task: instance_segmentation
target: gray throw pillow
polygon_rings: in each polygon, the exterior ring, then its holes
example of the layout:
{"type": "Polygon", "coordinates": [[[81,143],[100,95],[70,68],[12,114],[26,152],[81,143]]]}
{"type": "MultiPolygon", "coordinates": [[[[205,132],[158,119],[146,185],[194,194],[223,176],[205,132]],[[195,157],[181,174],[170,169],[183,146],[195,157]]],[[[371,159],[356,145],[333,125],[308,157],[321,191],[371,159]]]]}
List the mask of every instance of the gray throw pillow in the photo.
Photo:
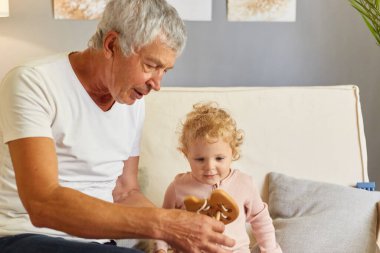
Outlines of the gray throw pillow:
{"type": "Polygon", "coordinates": [[[380,200],[380,192],[371,192],[359,189],[328,183],[297,179],[278,173],[270,173],[268,178],[269,180],[269,209],[276,231],[276,238],[285,253],[374,253],[376,249],[376,237],[377,215],[376,203],[380,200]]]}

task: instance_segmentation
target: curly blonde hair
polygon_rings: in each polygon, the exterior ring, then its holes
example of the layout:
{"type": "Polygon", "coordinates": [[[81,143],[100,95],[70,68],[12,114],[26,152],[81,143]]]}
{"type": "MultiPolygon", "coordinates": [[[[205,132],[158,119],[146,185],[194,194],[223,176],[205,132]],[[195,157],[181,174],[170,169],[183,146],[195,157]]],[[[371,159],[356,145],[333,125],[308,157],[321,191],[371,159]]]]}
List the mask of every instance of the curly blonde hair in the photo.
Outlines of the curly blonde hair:
{"type": "Polygon", "coordinates": [[[216,142],[220,138],[229,143],[232,150],[232,159],[235,160],[239,159],[240,155],[240,146],[243,142],[243,132],[241,129],[237,129],[236,122],[224,109],[220,108],[216,102],[205,102],[193,105],[193,110],[186,115],[186,119],[182,124],[182,128],[180,133],[178,150],[180,150],[185,156],[187,155],[189,146],[192,141],[199,139],[205,140],[210,143],[216,142]]]}

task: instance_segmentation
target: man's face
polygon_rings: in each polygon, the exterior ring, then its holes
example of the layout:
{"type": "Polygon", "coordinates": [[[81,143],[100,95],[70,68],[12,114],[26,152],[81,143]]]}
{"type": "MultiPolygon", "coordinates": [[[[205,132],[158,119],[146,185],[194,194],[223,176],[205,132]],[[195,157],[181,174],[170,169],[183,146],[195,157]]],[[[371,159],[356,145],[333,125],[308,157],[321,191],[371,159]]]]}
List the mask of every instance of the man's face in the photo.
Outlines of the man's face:
{"type": "Polygon", "coordinates": [[[173,68],[176,58],[176,52],[157,39],[150,44],[136,51],[136,53],[129,56],[124,56],[121,51],[117,43],[117,46],[111,68],[111,71],[108,88],[113,98],[117,102],[130,105],[134,103],[136,99],[140,99],[147,94],[153,89],[157,92],[160,88],[160,83],[163,76],[169,69],[173,68]]]}

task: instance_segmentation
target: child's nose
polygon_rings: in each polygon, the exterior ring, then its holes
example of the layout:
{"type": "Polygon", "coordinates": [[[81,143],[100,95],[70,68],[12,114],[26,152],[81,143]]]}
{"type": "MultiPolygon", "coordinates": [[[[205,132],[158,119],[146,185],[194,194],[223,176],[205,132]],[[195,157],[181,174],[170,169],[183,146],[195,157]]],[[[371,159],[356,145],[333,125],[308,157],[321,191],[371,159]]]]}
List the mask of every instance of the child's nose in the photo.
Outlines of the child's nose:
{"type": "Polygon", "coordinates": [[[206,168],[207,170],[211,170],[214,169],[215,165],[213,161],[211,159],[207,161],[209,162],[206,163],[206,168]]]}

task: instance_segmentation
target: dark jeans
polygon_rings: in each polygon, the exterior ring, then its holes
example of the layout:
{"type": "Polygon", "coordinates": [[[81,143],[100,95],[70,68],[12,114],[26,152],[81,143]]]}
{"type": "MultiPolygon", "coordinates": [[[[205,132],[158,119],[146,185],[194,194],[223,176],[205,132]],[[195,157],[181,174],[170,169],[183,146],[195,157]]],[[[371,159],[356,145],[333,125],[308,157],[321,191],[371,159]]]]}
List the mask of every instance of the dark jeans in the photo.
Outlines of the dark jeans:
{"type": "Polygon", "coordinates": [[[20,234],[20,235],[0,237],[0,252],[3,253],[141,253],[141,251],[134,249],[118,247],[114,245],[107,244],[91,243],[73,241],[67,240],[60,238],[56,238],[43,235],[33,234],[20,234]]]}

